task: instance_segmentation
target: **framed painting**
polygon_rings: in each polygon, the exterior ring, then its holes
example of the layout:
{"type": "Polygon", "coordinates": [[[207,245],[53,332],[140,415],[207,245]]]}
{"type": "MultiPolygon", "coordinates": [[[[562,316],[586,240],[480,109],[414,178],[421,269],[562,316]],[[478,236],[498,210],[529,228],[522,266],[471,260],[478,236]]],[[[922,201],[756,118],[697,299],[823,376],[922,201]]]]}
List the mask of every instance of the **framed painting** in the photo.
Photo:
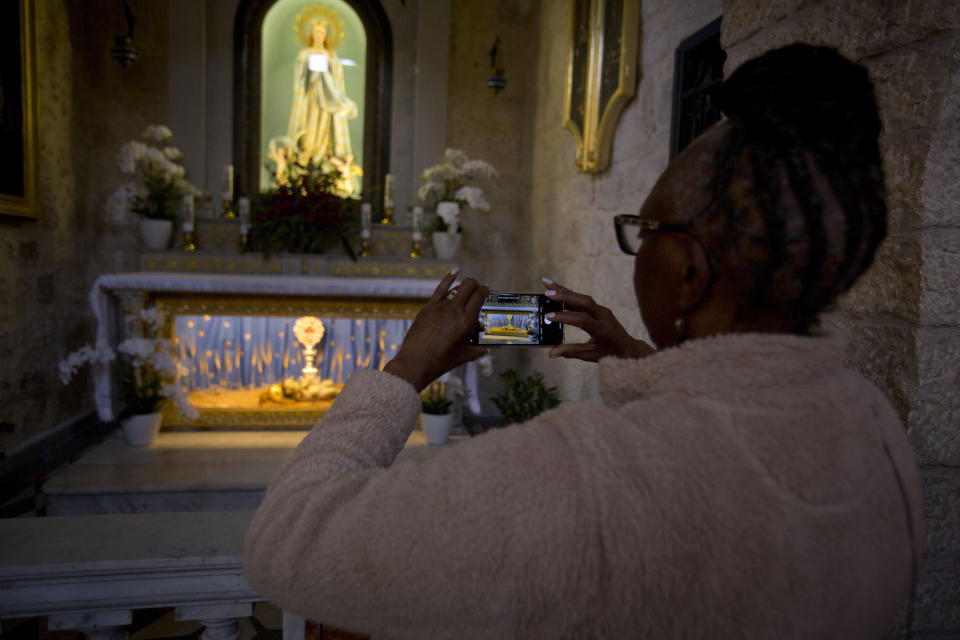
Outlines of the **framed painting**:
{"type": "Polygon", "coordinates": [[[30,218],[37,217],[37,133],[36,90],[33,0],[19,0],[19,2],[0,2],[0,91],[0,214],[30,218]]]}
{"type": "Polygon", "coordinates": [[[613,139],[619,118],[623,110],[635,94],[638,77],[638,44],[640,33],[640,0],[571,0],[571,28],[562,124],[573,133],[576,143],[576,163],[579,170],[590,173],[600,173],[609,166],[613,139]]]}

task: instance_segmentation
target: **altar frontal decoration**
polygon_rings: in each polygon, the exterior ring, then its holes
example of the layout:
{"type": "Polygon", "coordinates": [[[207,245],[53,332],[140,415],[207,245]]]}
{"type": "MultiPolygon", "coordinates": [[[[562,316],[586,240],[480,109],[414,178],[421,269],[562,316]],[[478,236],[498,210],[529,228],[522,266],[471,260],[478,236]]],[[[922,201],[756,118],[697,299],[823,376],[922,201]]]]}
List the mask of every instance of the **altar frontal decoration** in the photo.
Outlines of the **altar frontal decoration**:
{"type": "Polygon", "coordinates": [[[185,380],[191,402],[201,409],[256,409],[261,407],[300,408],[327,408],[352,372],[360,368],[382,369],[394,355],[412,321],[406,318],[288,317],[183,314],[175,316],[174,328],[179,356],[189,370],[185,380]],[[313,357],[308,357],[305,347],[311,342],[313,357]]]}

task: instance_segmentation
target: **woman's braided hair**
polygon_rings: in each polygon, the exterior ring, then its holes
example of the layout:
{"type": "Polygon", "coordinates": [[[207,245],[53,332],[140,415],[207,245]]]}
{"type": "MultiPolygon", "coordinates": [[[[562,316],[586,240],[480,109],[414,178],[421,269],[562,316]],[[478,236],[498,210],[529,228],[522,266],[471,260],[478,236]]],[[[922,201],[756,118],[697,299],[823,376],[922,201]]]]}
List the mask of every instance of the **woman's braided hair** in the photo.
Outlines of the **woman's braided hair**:
{"type": "Polygon", "coordinates": [[[828,48],[797,44],[774,50],[739,67],[721,88],[720,107],[730,120],[729,131],[717,154],[712,187],[713,203],[695,224],[741,291],[741,321],[749,325],[752,315],[773,314],[790,320],[796,332],[805,332],[825,308],[869,267],[886,231],[885,187],[877,140],[881,129],[872,86],[865,69],[828,48]]]}

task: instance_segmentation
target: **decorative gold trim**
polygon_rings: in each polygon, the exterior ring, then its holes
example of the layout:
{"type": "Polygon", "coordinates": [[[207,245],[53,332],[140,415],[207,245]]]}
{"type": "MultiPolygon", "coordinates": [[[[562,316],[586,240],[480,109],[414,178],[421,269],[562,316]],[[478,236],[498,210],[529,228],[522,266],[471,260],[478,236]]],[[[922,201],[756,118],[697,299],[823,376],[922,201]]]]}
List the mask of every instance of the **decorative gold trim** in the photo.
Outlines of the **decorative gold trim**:
{"type": "Polygon", "coordinates": [[[622,0],[622,10],[617,27],[619,34],[619,62],[605,59],[605,39],[610,31],[605,23],[607,0],[571,0],[571,26],[567,70],[567,78],[563,109],[563,126],[573,133],[576,145],[576,162],[579,170],[589,173],[600,173],[608,168],[617,123],[626,105],[635,94],[638,76],[638,62],[637,57],[640,26],[640,0],[622,0]],[[614,62],[616,66],[617,87],[605,103],[601,105],[601,92],[604,75],[614,71],[614,62]],[[586,60],[579,61],[583,67],[579,69],[575,60],[578,31],[589,30],[586,60]],[[583,113],[582,131],[574,116],[582,107],[583,113]],[[573,96],[581,90],[584,97],[582,106],[573,96]],[[575,77],[582,77],[583,87],[575,87],[575,77]],[[582,20],[578,18],[578,6],[584,10],[582,20]]]}
{"type": "Polygon", "coordinates": [[[326,409],[303,409],[294,407],[286,408],[271,407],[260,409],[198,409],[199,415],[195,420],[187,419],[180,414],[168,403],[164,408],[162,416],[162,427],[176,429],[222,429],[227,428],[286,429],[295,429],[310,428],[326,414],[326,409]]]}
{"type": "Polygon", "coordinates": [[[260,297],[248,296],[214,297],[205,295],[189,296],[156,294],[155,299],[156,308],[168,317],[179,315],[233,315],[288,316],[314,315],[323,317],[376,318],[390,318],[413,319],[428,299],[394,298],[369,298],[365,299],[341,297],[260,297]]]}
{"type": "Polygon", "coordinates": [[[36,218],[38,214],[38,197],[37,180],[38,122],[37,118],[35,26],[34,0],[20,0],[20,53],[21,75],[21,101],[23,117],[23,130],[24,195],[0,194],[0,214],[29,218],[36,218]]]}

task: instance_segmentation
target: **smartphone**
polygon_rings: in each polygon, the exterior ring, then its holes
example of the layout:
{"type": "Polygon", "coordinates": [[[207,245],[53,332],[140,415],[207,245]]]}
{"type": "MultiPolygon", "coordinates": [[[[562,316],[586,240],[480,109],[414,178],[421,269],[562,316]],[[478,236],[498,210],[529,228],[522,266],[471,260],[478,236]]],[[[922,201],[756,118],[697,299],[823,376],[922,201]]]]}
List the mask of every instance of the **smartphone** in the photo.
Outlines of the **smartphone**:
{"type": "Polygon", "coordinates": [[[489,346],[550,346],[563,344],[563,327],[561,322],[552,322],[545,317],[550,311],[561,311],[563,307],[561,302],[554,301],[539,293],[492,292],[487,297],[480,311],[477,330],[470,340],[470,344],[489,346]]]}

